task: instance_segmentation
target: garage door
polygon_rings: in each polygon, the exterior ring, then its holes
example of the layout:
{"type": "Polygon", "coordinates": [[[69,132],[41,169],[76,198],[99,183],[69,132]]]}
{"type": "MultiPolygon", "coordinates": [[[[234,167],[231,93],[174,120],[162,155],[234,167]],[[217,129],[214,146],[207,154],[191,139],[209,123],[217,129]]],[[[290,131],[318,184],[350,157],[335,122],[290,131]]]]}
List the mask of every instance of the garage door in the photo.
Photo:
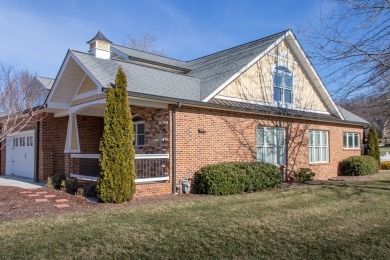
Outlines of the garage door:
{"type": "Polygon", "coordinates": [[[34,178],[34,139],[35,137],[33,129],[32,131],[24,131],[17,134],[11,137],[7,137],[6,156],[6,175],[13,175],[30,178],[34,178]]]}

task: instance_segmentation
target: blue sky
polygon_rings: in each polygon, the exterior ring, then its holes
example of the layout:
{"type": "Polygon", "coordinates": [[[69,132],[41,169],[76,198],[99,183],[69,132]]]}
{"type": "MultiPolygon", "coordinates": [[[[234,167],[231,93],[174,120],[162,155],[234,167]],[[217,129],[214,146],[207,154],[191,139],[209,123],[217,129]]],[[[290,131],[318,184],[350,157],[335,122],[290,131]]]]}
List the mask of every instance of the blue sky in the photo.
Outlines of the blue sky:
{"type": "MultiPolygon", "coordinates": [[[[319,12],[328,8],[321,0],[263,1],[225,0],[161,1],[153,0],[131,1],[80,1],[74,0],[50,1],[0,0],[0,62],[8,64],[16,64],[20,68],[25,68],[38,75],[50,77],[55,77],[65,56],[68,48],[87,52],[88,48],[87,43],[100,29],[113,43],[124,44],[130,35],[138,36],[142,33],[151,33],[157,37],[156,48],[163,49],[166,56],[182,60],[189,60],[269,35],[291,28],[299,39],[303,36],[295,29],[299,27],[308,27],[308,20],[314,21],[319,12]]],[[[303,45],[305,50],[311,47],[303,45]]]]}

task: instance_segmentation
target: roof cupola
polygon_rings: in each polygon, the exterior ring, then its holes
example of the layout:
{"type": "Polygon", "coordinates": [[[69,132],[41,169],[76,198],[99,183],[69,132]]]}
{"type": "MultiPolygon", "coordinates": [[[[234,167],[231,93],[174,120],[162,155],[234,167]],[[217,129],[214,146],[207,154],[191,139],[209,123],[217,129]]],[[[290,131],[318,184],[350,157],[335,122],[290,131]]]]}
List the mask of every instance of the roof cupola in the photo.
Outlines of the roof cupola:
{"type": "Polygon", "coordinates": [[[101,31],[98,31],[98,32],[92,39],[87,42],[90,46],[89,53],[93,55],[98,58],[105,59],[110,59],[110,45],[113,43],[105,37],[101,31]]]}

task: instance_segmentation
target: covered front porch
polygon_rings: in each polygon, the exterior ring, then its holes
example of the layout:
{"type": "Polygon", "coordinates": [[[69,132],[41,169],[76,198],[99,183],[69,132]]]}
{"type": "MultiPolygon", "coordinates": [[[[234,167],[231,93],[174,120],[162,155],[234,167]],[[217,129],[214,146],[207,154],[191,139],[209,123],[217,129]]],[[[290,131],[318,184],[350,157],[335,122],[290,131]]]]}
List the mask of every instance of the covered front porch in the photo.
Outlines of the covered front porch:
{"type": "MultiPolygon", "coordinates": [[[[140,184],[143,183],[169,182],[170,181],[169,128],[169,112],[168,107],[164,104],[154,103],[135,100],[130,100],[131,105],[131,109],[135,135],[134,147],[135,151],[136,183],[140,184]]],[[[96,181],[100,171],[99,160],[100,155],[99,148],[100,140],[103,134],[104,122],[105,97],[103,99],[76,104],[69,109],[67,134],[64,153],[65,153],[65,174],[70,177],[86,180],[96,181]]]]}

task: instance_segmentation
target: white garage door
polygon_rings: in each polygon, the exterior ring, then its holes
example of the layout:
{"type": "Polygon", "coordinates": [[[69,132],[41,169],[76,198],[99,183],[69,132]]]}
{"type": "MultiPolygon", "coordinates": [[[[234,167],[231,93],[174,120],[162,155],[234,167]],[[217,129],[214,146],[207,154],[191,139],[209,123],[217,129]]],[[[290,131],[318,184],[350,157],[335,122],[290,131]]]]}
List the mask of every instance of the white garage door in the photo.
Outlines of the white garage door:
{"type": "Polygon", "coordinates": [[[11,137],[7,137],[6,156],[6,175],[13,175],[30,178],[34,178],[34,140],[35,136],[34,134],[34,130],[30,131],[26,131],[20,132],[15,135],[11,137]]]}

